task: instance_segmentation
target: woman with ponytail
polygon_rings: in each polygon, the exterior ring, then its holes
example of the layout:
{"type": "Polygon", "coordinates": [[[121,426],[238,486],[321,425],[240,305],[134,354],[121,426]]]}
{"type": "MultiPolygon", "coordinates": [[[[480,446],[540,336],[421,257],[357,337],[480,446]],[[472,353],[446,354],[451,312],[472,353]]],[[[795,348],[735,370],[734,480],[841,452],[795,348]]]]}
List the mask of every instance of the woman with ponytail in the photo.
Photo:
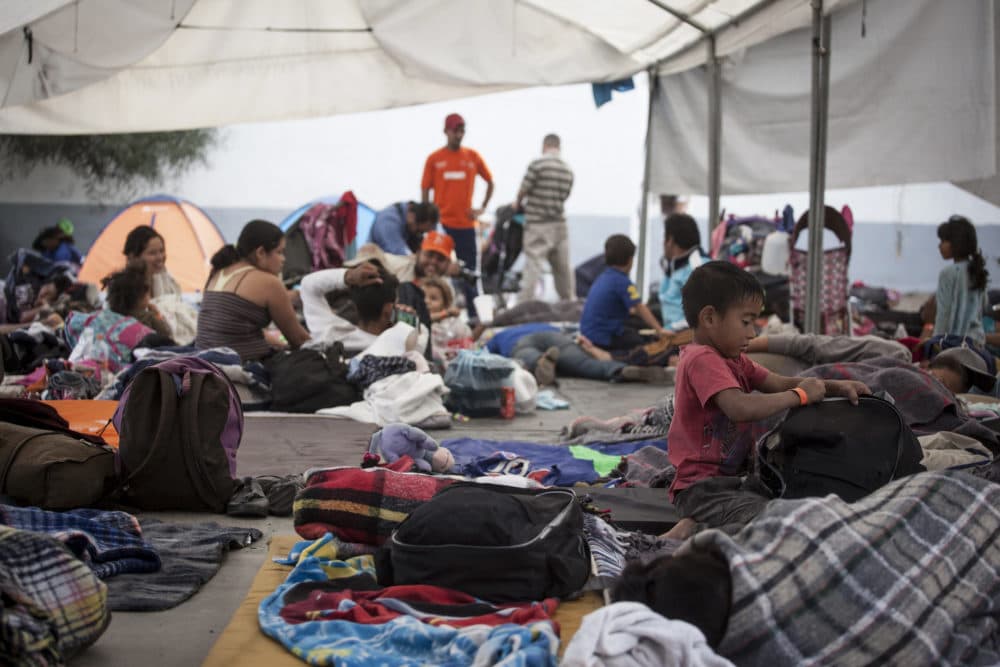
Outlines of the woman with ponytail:
{"type": "Polygon", "coordinates": [[[934,320],[934,335],[953,335],[967,337],[981,344],[986,340],[983,325],[983,313],[988,273],[985,267],[985,260],[979,248],[976,231],[971,222],[963,216],[954,215],[938,227],[939,251],[944,260],[953,260],[953,264],[945,267],[939,274],[936,296],[936,314],[934,320]]]}
{"type": "Polygon", "coordinates": [[[212,270],[206,285],[198,320],[196,346],[202,349],[213,347],[230,347],[238,353],[243,361],[264,359],[275,350],[264,337],[264,330],[273,320],[292,348],[297,348],[311,338],[307,330],[300,324],[287,291],[279,277],[285,261],[285,240],[281,229],[268,221],[254,220],[245,225],[236,244],[223,247],[211,258],[212,270]]]}

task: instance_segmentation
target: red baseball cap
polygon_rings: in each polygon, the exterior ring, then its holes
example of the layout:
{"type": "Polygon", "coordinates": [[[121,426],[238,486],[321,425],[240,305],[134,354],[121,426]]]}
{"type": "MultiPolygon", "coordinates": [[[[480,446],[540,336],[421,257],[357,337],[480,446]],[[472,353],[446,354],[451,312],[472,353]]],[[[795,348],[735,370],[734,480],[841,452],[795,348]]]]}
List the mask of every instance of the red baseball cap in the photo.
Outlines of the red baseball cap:
{"type": "Polygon", "coordinates": [[[421,246],[421,250],[436,252],[446,257],[450,258],[454,248],[454,241],[449,235],[436,231],[429,231],[424,235],[421,246]]]}
{"type": "Polygon", "coordinates": [[[456,113],[452,113],[447,116],[445,120],[445,130],[452,130],[457,128],[461,126],[464,128],[465,122],[462,116],[456,113]]]}

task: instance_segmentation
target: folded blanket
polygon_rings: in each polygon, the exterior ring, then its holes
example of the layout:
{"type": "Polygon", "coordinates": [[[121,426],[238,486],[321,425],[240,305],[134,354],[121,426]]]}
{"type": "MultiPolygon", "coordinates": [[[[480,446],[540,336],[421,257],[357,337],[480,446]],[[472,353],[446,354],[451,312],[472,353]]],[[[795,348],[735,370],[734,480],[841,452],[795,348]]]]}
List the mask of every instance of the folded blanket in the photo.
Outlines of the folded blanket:
{"type": "Polygon", "coordinates": [[[29,665],[62,665],[79,650],[93,643],[105,630],[110,620],[107,604],[107,589],[91,570],[54,537],[36,532],[0,525],[0,595],[3,599],[0,616],[0,655],[4,664],[29,665]]]}
{"type": "Polygon", "coordinates": [[[311,471],[307,473],[306,487],[297,495],[293,507],[295,531],[303,537],[314,540],[329,532],[348,542],[380,545],[388,539],[392,532],[415,508],[435,495],[438,491],[454,482],[451,478],[412,472],[399,472],[413,468],[413,460],[405,455],[390,467],[365,469],[348,467],[311,471]]]}
{"type": "Polygon", "coordinates": [[[732,579],[732,607],[719,653],[741,665],[888,665],[997,664],[1000,659],[997,611],[1000,606],[1000,512],[1000,486],[959,471],[921,473],[893,482],[851,505],[835,497],[772,501],[760,515],[735,537],[713,529],[694,535],[688,547],[717,554],[727,560],[732,579]]]}
{"type": "Polygon", "coordinates": [[[144,540],[136,517],[124,512],[83,509],[64,512],[51,512],[32,507],[17,507],[0,504],[0,524],[26,530],[47,533],[62,542],[91,568],[98,577],[103,579],[130,572],[155,572],[161,565],[159,555],[153,547],[144,540]]]}

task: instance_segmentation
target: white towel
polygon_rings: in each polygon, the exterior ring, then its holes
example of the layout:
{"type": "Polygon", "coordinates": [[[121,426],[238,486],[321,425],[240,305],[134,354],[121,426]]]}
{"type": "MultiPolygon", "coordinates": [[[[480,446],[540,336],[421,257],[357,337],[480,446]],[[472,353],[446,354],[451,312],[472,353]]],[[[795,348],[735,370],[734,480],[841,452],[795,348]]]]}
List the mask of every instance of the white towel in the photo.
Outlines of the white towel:
{"type": "Polygon", "coordinates": [[[687,622],[668,619],[654,612],[644,605],[636,602],[618,602],[588,614],[566,649],[561,666],[569,667],[734,667],[732,663],[714,652],[699,629],[687,622]]]}

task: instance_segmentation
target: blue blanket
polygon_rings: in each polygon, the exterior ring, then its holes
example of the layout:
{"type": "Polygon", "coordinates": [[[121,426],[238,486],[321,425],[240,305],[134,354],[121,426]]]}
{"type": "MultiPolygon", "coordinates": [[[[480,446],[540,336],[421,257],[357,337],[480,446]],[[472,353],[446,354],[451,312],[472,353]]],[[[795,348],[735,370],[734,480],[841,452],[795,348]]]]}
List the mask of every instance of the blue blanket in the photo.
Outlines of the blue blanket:
{"type": "Polygon", "coordinates": [[[504,624],[493,627],[482,625],[460,628],[425,623],[413,616],[402,616],[381,624],[365,624],[322,618],[299,623],[289,623],[281,617],[285,594],[300,584],[308,586],[310,582],[325,582],[362,573],[374,574],[374,559],[366,555],[339,561],[330,549],[328,535],[299,553],[298,563],[281,586],[262,601],[258,609],[258,620],[262,631],[311,665],[335,665],[339,667],[359,667],[376,664],[388,667],[415,667],[433,665],[456,667],[479,664],[507,667],[555,667],[559,642],[549,621],[540,621],[527,626],[504,624]]]}
{"type": "MultiPolygon", "coordinates": [[[[568,446],[514,441],[493,441],[468,438],[444,440],[441,445],[449,450],[454,456],[457,470],[471,470],[495,460],[494,453],[499,452],[511,453],[530,462],[530,471],[549,470],[550,474],[540,481],[547,485],[570,486],[578,482],[593,483],[601,477],[591,461],[575,458],[568,446]]],[[[666,439],[660,439],[610,443],[588,443],[587,447],[604,455],[625,456],[633,453],[646,446],[653,446],[663,450],[667,449],[666,439]]]]}
{"type": "Polygon", "coordinates": [[[64,512],[51,512],[32,507],[19,507],[0,505],[0,524],[24,530],[47,533],[64,543],[75,555],[81,559],[102,579],[125,573],[142,573],[159,571],[161,564],[159,556],[153,547],[144,541],[136,517],[123,512],[83,509],[64,512]]]}

